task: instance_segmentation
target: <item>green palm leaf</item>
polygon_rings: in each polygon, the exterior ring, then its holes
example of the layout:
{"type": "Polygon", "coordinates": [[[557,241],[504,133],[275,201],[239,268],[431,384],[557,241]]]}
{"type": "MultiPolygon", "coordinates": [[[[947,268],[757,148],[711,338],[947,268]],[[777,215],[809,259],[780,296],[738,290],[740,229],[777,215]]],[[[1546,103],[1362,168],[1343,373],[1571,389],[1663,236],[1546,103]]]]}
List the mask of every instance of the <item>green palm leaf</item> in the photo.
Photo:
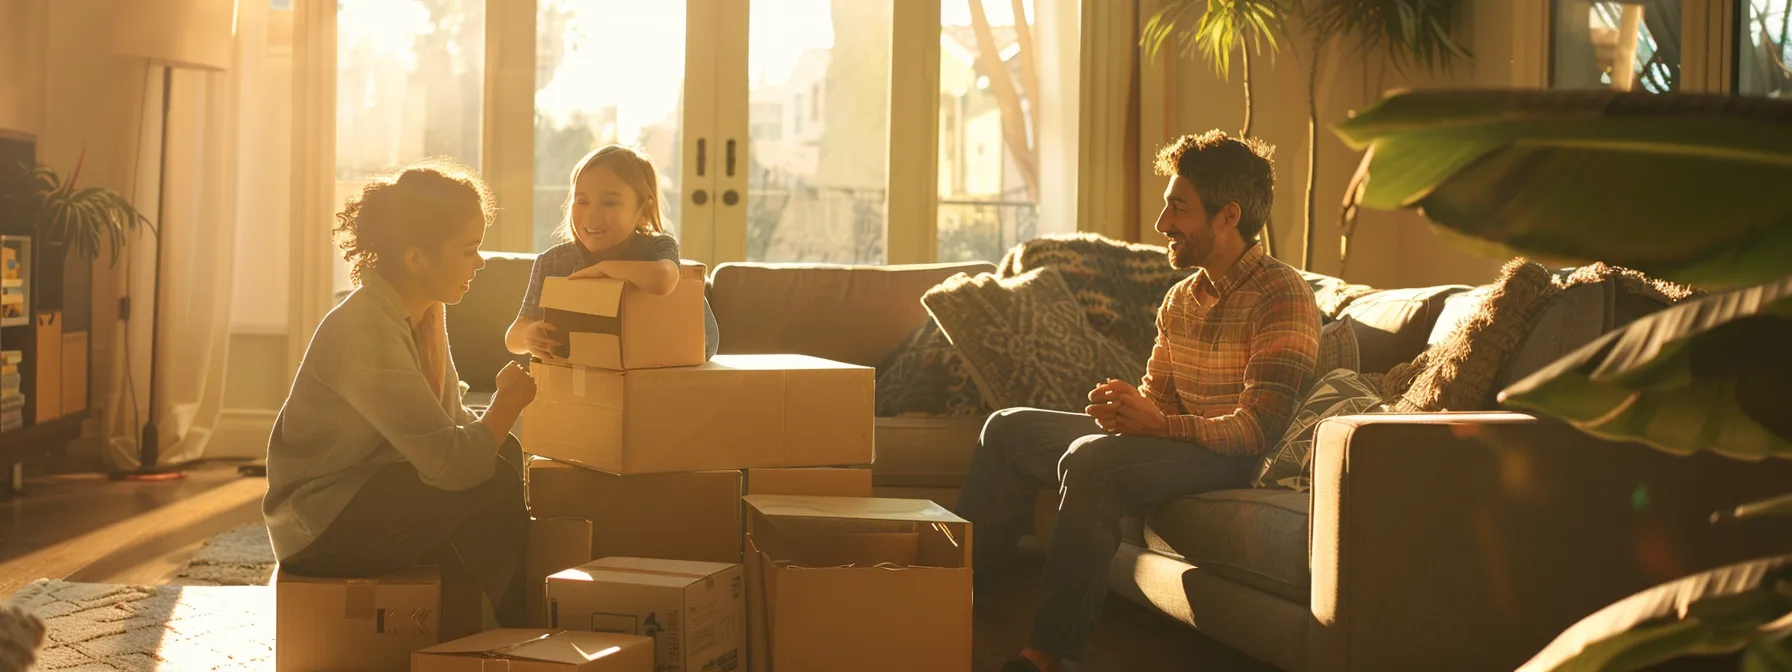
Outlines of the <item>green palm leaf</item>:
{"type": "Polygon", "coordinates": [[[1164,45],[1174,38],[1183,55],[1192,56],[1198,53],[1206,57],[1222,80],[1229,78],[1230,60],[1232,53],[1248,46],[1259,54],[1266,43],[1272,52],[1277,48],[1276,33],[1280,30],[1285,13],[1280,0],[1176,0],[1167,4],[1150,18],[1141,33],[1140,43],[1149,58],[1156,58],[1164,45]],[[1192,27],[1185,18],[1198,8],[1201,13],[1192,27]]]}
{"type": "Polygon", "coordinates": [[[1500,392],[1501,402],[1558,416],[1590,434],[1620,440],[1637,440],[1671,452],[1686,454],[1706,449],[1736,458],[1792,457],[1792,351],[1785,346],[1792,341],[1792,277],[1686,302],[1642,318],[1605,335],[1500,392]]]}
{"type": "Polygon", "coordinates": [[[47,168],[26,168],[26,174],[35,190],[36,224],[39,233],[47,242],[65,244],[67,251],[92,261],[98,257],[103,243],[110,252],[110,259],[115,264],[131,233],[140,225],[148,229],[153,236],[157,233],[154,225],[122,196],[112,190],[101,187],[76,188],[73,180],[65,181],[57,173],[47,168]]]}
{"type": "Polygon", "coordinates": [[[1778,556],[1722,567],[1657,586],[1606,607],[1572,626],[1523,666],[1518,672],[1615,672],[1641,669],[1688,655],[1741,654],[1744,670],[1785,669],[1771,666],[1792,656],[1788,635],[1792,625],[1792,556],[1778,556]]]}
{"type": "Polygon", "coordinates": [[[1353,149],[1375,148],[1367,162],[1370,177],[1357,202],[1376,209],[1419,208],[1434,224],[1480,242],[1488,251],[1572,262],[1599,260],[1682,282],[1713,287],[1735,287],[1766,281],[1792,272],[1792,153],[1792,101],[1715,96],[1630,94],[1605,92],[1448,90],[1399,93],[1334,128],[1353,149]]]}

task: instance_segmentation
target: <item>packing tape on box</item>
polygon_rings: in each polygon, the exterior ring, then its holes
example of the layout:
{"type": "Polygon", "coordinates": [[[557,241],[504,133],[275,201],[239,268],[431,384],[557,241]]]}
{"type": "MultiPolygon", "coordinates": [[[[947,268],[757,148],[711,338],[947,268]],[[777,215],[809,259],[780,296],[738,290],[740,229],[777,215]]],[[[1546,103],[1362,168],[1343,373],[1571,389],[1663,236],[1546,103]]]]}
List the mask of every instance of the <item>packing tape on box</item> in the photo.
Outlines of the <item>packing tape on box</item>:
{"type": "Polygon", "coordinates": [[[346,594],[344,618],[371,620],[376,617],[376,599],[377,581],[362,579],[349,579],[346,584],[346,594]]]}

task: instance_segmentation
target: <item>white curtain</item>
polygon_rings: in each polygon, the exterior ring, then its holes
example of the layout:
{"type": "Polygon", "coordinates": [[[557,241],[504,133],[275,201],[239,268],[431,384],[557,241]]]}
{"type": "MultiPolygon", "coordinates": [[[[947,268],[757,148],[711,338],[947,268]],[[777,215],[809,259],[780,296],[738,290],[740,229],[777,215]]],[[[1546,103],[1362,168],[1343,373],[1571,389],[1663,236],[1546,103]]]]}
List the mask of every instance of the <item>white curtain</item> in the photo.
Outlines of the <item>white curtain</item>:
{"type": "MultiPolygon", "coordinates": [[[[159,342],[157,346],[156,417],[159,441],[158,466],[204,459],[223,407],[236,230],[239,217],[238,162],[255,158],[240,156],[241,138],[240,94],[259,72],[259,61],[265,58],[265,3],[241,3],[240,26],[261,28],[237,32],[233,67],[225,72],[174,68],[169,98],[165,164],[161,164],[162,65],[146,64],[140,155],[132,180],[138,206],[154,220],[159,192],[167,200],[158,227],[161,240],[159,342]],[[160,166],[166,165],[166,181],[158,182],[160,166]]],[[[140,466],[140,431],[149,417],[151,327],[154,303],[156,241],[146,234],[131,243],[129,264],[121,264],[132,305],[128,324],[111,345],[124,356],[115,357],[105,417],[107,461],[115,468],[130,469],[140,466]]]]}

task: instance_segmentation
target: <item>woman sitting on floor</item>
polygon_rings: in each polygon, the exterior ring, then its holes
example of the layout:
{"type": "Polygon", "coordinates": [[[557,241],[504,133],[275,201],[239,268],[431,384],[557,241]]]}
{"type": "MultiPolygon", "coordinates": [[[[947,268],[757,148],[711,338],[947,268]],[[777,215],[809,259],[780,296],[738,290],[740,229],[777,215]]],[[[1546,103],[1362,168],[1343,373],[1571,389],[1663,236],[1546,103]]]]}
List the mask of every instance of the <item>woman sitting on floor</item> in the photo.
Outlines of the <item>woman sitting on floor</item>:
{"type": "Polygon", "coordinates": [[[478,251],[494,210],[487,187],[469,168],[448,161],[430,160],[369,182],[338,214],[335,233],[358,287],[316,329],[270,438],[267,464],[268,490],[263,507],[274,549],[285,571],[310,577],[369,578],[413,565],[459,560],[481,583],[501,626],[524,626],[524,559],[529,521],[524,498],[520,444],[508,433],[537,391],[533,379],[513,361],[500,372],[490,408],[480,417],[462,405],[460,381],[449,352],[443,306],[459,301],[484,263],[478,251]]]}

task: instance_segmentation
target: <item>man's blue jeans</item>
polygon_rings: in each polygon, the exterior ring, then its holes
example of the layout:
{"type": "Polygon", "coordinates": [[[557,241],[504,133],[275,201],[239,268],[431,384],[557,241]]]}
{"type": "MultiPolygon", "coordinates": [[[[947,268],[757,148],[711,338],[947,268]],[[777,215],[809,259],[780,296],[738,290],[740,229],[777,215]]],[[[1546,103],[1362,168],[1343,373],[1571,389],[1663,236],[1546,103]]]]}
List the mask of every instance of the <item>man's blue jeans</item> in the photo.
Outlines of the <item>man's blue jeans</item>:
{"type": "Polygon", "coordinates": [[[1102,613],[1108,569],[1120,543],[1120,522],[1123,517],[1147,515],[1156,505],[1179,496],[1245,486],[1256,458],[1224,456],[1186,441],[1105,434],[1086,414],[1020,408],[1000,411],[988,419],[958,500],[957,513],[974,524],[974,585],[980,594],[1013,551],[1041,487],[1056,485],[1060,493],[1059,510],[1039,588],[1039,596],[1029,646],[1069,660],[1079,660],[1093,627],[1102,613]]]}

